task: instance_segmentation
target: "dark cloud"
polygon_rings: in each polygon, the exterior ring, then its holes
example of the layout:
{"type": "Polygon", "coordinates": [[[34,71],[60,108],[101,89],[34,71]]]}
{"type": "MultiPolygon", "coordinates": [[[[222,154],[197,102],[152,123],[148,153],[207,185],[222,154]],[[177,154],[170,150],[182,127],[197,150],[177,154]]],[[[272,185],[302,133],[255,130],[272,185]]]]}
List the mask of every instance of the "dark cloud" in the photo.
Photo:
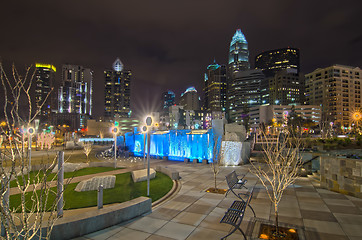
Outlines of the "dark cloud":
{"type": "Polygon", "coordinates": [[[95,70],[95,112],[100,116],[103,112],[103,71],[111,66],[116,57],[120,58],[126,68],[131,69],[133,73],[132,97],[134,110],[146,111],[159,103],[161,92],[171,89],[178,95],[190,86],[195,86],[198,91],[202,91],[204,69],[215,59],[219,63],[226,63],[229,44],[236,29],[241,28],[249,43],[251,65],[254,66],[254,56],[263,51],[288,46],[301,48],[301,67],[303,72],[309,72],[318,67],[323,67],[336,63],[355,66],[362,66],[360,54],[361,45],[361,2],[349,0],[343,2],[337,1],[302,1],[276,0],[242,1],[238,0],[218,1],[214,0],[180,1],[159,0],[149,1],[100,1],[96,0],[60,1],[39,1],[8,1],[2,4],[2,12],[0,16],[0,56],[3,61],[15,62],[19,67],[36,62],[47,62],[55,64],[60,68],[63,63],[79,64],[95,70]]]}

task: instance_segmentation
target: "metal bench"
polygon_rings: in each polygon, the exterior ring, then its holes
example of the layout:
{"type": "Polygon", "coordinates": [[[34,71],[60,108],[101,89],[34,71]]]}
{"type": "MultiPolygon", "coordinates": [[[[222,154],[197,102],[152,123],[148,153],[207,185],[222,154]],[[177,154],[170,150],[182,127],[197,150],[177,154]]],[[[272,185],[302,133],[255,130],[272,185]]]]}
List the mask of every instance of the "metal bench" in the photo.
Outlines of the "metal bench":
{"type": "Polygon", "coordinates": [[[229,188],[227,191],[225,196],[227,197],[227,195],[230,191],[236,196],[241,199],[243,199],[238,195],[241,195],[234,192],[234,189],[240,189],[244,188],[247,189],[247,187],[245,185],[247,181],[245,178],[244,180],[245,174],[240,176],[242,177],[238,178],[238,177],[235,171],[235,170],[233,171],[227,175],[226,176],[226,181],[229,188]]]}
{"type": "Polygon", "coordinates": [[[226,223],[232,225],[234,228],[225,236],[220,239],[225,239],[233,233],[238,229],[243,235],[245,240],[246,240],[246,237],[240,226],[241,223],[245,214],[246,207],[248,206],[252,209],[254,216],[255,217],[256,217],[255,213],[250,204],[253,194],[254,186],[248,194],[247,193],[248,197],[246,201],[243,200],[241,201],[238,200],[234,201],[221,220],[220,223],[226,223]]]}

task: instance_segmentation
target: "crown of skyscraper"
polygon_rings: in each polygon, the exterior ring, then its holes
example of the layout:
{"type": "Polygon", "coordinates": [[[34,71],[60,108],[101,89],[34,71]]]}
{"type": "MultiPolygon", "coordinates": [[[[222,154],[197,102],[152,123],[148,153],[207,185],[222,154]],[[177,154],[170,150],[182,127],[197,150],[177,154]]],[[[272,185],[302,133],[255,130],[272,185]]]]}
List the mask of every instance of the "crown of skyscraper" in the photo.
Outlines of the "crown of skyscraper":
{"type": "Polygon", "coordinates": [[[231,46],[237,42],[247,43],[247,41],[244,35],[241,31],[241,29],[237,29],[235,34],[234,35],[230,44],[230,46],[231,46]]]}

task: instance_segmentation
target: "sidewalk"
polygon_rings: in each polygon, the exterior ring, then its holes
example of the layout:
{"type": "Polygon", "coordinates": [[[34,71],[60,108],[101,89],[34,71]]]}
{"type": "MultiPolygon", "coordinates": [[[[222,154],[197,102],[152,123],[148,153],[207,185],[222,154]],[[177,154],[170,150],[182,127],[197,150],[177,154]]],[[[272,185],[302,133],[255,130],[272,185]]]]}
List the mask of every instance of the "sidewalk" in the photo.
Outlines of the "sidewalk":
{"type": "MultiPolygon", "coordinates": [[[[129,222],[118,225],[81,237],[76,239],[92,239],[96,240],[111,239],[146,239],[150,240],[175,239],[208,239],[219,239],[227,234],[231,226],[219,223],[226,210],[236,198],[233,194],[228,194],[227,198],[223,195],[204,192],[206,189],[213,186],[213,176],[210,166],[199,164],[186,164],[182,162],[161,161],[157,164],[166,164],[180,172],[182,186],[176,196],[153,209],[152,213],[129,222]]],[[[308,178],[299,178],[295,184],[286,190],[280,205],[279,221],[304,226],[306,230],[306,240],[353,240],[362,239],[362,199],[347,196],[320,188],[317,182],[308,178]]],[[[234,170],[239,174],[245,173],[248,187],[257,184],[251,204],[255,211],[258,218],[274,219],[273,208],[263,187],[249,171],[250,165],[237,167],[228,167],[222,168],[218,176],[218,187],[226,189],[225,175],[234,170]]],[[[251,211],[246,211],[246,215],[241,225],[244,232],[252,215],[251,211]]],[[[239,231],[231,235],[228,239],[244,239],[239,231]]]]}

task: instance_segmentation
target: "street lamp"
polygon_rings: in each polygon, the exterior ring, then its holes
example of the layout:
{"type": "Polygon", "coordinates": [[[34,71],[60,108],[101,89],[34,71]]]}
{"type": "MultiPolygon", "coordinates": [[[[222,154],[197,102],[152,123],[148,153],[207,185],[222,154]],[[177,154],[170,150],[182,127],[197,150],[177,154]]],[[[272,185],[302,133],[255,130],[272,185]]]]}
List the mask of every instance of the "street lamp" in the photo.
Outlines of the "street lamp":
{"type": "Polygon", "coordinates": [[[150,128],[152,125],[152,121],[153,121],[151,116],[149,116],[146,118],[147,132],[147,196],[149,196],[150,188],[150,128]]]}
{"type": "Polygon", "coordinates": [[[35,133],[35,129],[33,127],[29,127],[27,130],[28,136],[28,152],[29,168],[28,168],[30,172],[31,169],[31,155],[32,139],[32,135],[36,134],[35,133]]]}
{"type": "Polygon", "coordinates": [[[119,132],[119,128],[117,126],[113,126],[111,129],[112,134],[113,132],[114,140],[114,168],[118,167],[117,166],[117,133],[119,132]]]}
{"type": "Polygon", "coordinates": [[[358,124],[359,122],[362,118],[362,113],[358,111],[354,111],[352,114],[352,118],[356,123],[356,127],[358,132],[358,124]]]}

